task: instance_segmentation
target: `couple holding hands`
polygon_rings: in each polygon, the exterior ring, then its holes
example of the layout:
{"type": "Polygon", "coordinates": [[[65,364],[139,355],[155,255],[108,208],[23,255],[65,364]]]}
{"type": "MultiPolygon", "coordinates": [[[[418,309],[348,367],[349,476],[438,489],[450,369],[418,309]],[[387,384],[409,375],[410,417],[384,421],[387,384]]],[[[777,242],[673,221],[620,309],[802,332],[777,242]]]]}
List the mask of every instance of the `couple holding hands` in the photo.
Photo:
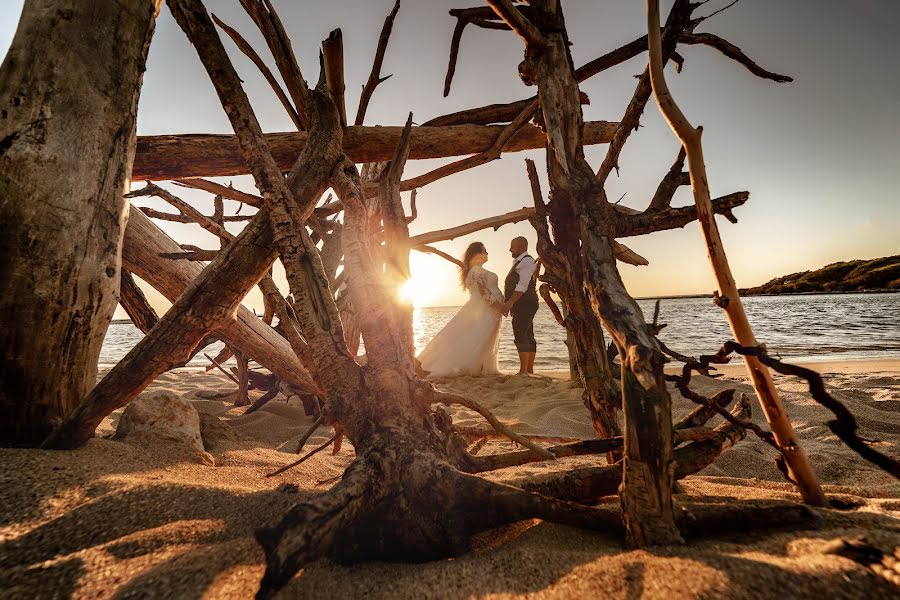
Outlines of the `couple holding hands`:
{"type": "Polygon", "coordinates": [[[498,275],[484,268],[489,256],[481,241],[470,244],[464,255],[460,269],[462,286],[469,292],[469,300],[435,336],[417,358],[430,377],[499,375],[498,356],[501,316],[512,315],[513,334],[520,361],[519,375],[533,373],[536,345],[532,323],[539,304],[535,283],[539,262],[528,254],[528,241],[523,237],[515,237],[509,247],[514,261],[504,281],[504,290],[500,291],[498,275]]]}

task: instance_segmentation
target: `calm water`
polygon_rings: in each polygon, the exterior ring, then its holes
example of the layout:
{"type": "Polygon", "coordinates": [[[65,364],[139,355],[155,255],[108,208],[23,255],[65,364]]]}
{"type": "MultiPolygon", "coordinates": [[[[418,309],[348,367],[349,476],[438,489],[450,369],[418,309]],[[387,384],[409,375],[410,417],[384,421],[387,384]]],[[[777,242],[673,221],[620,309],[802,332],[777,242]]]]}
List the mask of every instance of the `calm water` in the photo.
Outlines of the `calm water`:
{"type": "MultiPolygon", "coordinates": [[[[900,294],[848,294],[844,295],[820,295],[749,297],[744,300],[745,307],[758,339],[767,343],[770,353],[797,361],[878,358],[900,358],[900,294]]],[[[689,355],[712,353],[731,337],[723,312],[712,304],[709,298],[663,299],[659,321],[668,325],[659,336],[670,348],[689,355]]],[[[564,330],[558,326],[547,308],[543,304],[535,320],[535,334],[539,345],[535,366],[541,370],[568,369],[568,361],[564,330]]],[[[131,323],[116,323],[110,326],[101,354],[101,366],[110,366],[123,357],[143,335],[131,323]]],[[[417,349],[421,350],[431,337],[457,312],[455,307],[417,309],[414,318],[414,329],[417,349]]],[[[504,319],[500,347],[501,369],[514,370],[518,368],[510,320],[504,319]]],[[[647,320],[652,318],[654,300],[643,300],[639,302],[647,320]]],[[[209,362],[200,355],[190,365],[205,366],[209,362]]],[[[206,350],[213,357],[222,346],[217,343],[206,350]]]]}

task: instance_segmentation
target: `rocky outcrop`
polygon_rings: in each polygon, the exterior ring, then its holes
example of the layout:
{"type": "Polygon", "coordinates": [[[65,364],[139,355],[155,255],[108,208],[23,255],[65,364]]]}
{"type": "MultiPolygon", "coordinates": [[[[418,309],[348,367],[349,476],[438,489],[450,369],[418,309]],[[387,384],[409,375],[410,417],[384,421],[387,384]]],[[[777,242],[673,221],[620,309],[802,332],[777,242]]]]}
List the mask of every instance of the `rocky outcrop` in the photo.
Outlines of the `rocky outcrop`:
{"type": "Polygon", "coordinates": [[[900,291],[900,256],[892,256],[869,260],[858,260],[834,263],[817,270],[796,273],[776,278],[761,286],[740,290],[742,295],[844,292],[876,291],[881,290],[900,291]]]}

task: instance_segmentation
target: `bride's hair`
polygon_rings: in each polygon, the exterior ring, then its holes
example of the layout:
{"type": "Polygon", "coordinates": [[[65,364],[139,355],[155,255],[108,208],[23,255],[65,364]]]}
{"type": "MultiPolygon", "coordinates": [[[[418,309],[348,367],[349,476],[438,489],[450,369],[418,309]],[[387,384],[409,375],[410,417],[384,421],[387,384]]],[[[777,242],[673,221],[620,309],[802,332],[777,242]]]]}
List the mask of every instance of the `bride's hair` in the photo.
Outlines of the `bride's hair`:
{"type": "Polygon", "coordinates": [[[467,248],[462,259],[462,264],[460,267],[460,275],[461,285],[465,290],[467,276],[471,268],[471,262],[472,258],[480,254],[486,254],[487,252],[485,246],[480,242],[472,242],[467,248]]]}

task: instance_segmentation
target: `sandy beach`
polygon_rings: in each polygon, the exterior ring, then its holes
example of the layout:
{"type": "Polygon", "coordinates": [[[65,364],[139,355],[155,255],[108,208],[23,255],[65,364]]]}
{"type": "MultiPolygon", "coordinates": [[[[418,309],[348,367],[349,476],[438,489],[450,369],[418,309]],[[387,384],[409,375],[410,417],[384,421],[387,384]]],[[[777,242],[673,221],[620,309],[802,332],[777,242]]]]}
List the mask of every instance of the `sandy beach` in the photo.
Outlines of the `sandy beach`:
{"type": "MultiPolygon", "coordinates": [[[[296,459],[292,451],[312,420],[281,396],[253,415],[231,405],[234,384],[219,374],[184,370],[161,375],[146,393],[166,391],[190,401],[200,414],[205,452],[145,435],[112,440],[121,410],[107,418],[87,446],[72,452],[0,449],[0,595],[4,598],[252,598],[263,571],[263,554],[251,536],[254,529],[275,520],[297,499],[323,493],[353,458],[353,448],[347,443],[336,456],[326,451],[277,477],[264,475],[296,459]]],[[[842,509],[818,511],[822,522],[814,529],[714,536],[672,548],[631,551],[612,537],[537,521],[523,522],[482,535],[475,551],[461,558],[417,565],[374,563],[344,567],[323,559],[306,568],[278,597],[285,598],[343,597],[404,598],[883,598],[900,596],[897,589],[876,571],[846,558],[820,552],[831,539],[865,537],[867,542],[900,557],[900,484],[844,447],[824,424],[830,415],[805,396],[803,383],[779,375],[776,380],[801,438],[828,494],[842,509]]],[[[564,372],[532,378],[509,376],[445,380],[440,385],[480,401],[518,433],[575,438],[595,437],[586,411],[564,372]]],[[[855,413],[863,435],[892,456],[900,452],[900,360],[816,364],[833,393],[855,413]]],[[[773,467],[773,451],[751,435],[703,471],[682,481],[685,495],[726,499],[798,499],[798,495],[773,467]]],[[[729,379],[696,378],[697,390],[706,393],[729,387],[752,394],[739,364],[720,369],[729,379]]],[[[486,427],[479,415],[462,409],[450,411],[459,424],[486,427]]],[[[307,443],[307,449],[330,438],[330,429],[320,428],[307,443]]],[[[498,452],[513,448],[508,441],[491,441],[482,452],[498,452]]],[[[674,394],[676,419],[694,406],[674,394]]],[[[762,421],[754,402],[754,421],[762,421]]]]}

